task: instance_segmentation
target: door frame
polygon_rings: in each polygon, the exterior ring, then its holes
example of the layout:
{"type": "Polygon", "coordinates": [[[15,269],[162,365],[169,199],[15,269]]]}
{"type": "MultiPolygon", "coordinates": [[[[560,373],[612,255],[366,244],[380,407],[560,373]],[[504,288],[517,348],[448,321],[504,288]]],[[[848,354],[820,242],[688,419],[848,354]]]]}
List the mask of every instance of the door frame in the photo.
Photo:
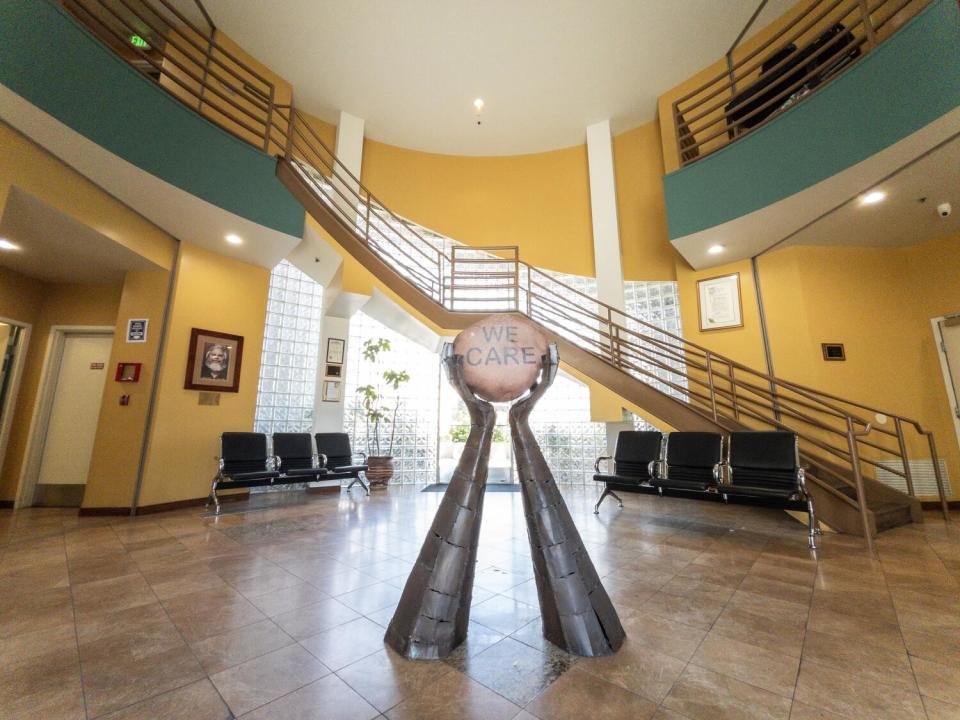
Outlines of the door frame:
{"type": "Polygon", "coordinates": [[[15,508],[28,507],[32,504],[40,469],[53,403],[55,391],[61,365],[65,343],[68,336],[115,336],[116,326],[72,325],[53,325],[50,329],[39,384],[28,433],[28,439],[21,468],[15,504],[15,508]]]}
{"type": "Polygon", "coordinates": [[[4,408],[0,408],[0,468],[2,468],[5,457],[14,416],[18,400],[26,357],[32,330],[32,325],[15,319],[0,316],[0,322],[20,328],[22,334],[13,361],[9,383],[9,390],[7,398],[7,412],[3,413],[4,408]]]}
{"type": "MultiPolygon", "coordinates": [[[[957,415],[960,408],[960,399],[957,394],[946,353],[942,334],[941,323],[949,319],[960,319],[960,314],[950,314],[931,319],[932,328],[937,352],[940,363],[948,400],[951,404],[950,411],[957,437],[958,443],[960,443],[960,416],[957,415]]],[[[960,378],[956,378],[959,383],[960,378]]]]}

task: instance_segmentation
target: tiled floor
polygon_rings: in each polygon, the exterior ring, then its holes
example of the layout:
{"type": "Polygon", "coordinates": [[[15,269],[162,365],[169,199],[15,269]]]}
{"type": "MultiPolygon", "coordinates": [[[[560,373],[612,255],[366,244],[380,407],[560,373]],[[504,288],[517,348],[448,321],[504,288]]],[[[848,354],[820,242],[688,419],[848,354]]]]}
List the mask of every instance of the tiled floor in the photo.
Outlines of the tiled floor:
{"type": "Polygon", "coordinates": [[[804,528],[780,511],[644,496],[626,496],[623,510],[608,502],[598,517],[592,514],[593,489],[566,491],[569,506],[629,635],[619,654],[603,659],[575,659],[543,641],[519,494],[488,494],[469,639],[447,662],[410,662],[385,649],[381,638],[441,495],[395,488],[366,497],[275,494],[257,499],[263,508],[210,520],[194,510],[136,518],[80,518],[66,510],[0,511],[0,719],[289,719],[369,720],[373,718],[519,720],[615,719],[698,720],[773,718],[795,720],[960,718],[960,516],[949,529],[931,513],[927,523],[884,533],[878,541],[879,560],[871,560],[855,537],[825,536],[817,558],[807,552],[804,528]]]}

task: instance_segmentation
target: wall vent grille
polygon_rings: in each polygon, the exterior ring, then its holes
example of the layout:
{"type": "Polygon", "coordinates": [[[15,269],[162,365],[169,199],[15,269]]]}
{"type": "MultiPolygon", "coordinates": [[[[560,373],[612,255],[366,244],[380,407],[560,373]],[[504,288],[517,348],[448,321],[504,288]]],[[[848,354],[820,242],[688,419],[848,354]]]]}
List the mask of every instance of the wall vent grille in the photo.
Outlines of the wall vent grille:
{"type": "MultiPolygon", "coordinates": [[[[915,493],[919,496],[932,496],[937,497],[938,493],[933,463],[931,459],[918,459],[909,461],[915,493]]],[[[898,460],[880,460],[877,470],[877,480],[903,492],[907,490],[904,478],[890,471],[890,469],[902,472],[902,463],[898,460]]],[[[940,459],[940,468],[946,496],[949,497],[953,494],[945,460],[940,459]]]]}

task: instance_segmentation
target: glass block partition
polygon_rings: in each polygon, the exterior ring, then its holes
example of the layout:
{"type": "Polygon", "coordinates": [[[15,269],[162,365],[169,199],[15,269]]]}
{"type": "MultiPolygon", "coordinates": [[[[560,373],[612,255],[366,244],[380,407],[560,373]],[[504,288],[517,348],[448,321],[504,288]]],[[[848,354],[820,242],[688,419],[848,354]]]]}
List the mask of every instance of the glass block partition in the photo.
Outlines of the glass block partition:
{"type": "MultiPolygon", "coordinates": [[[[361,312],[356,313],[350,320],[350,334],[345,365],[345,406],[344,425],[355,450],[368,452],[368,431],[356,388],[366,385],[383,385],[382,374],[385,370],[407,370],[411,380],[400,387],[400,408],[397,416],[393,455],[395,475],[392,484],[424,484],[436,481],[438,410],[438,397],[440,377],[439,355],[433,352],[361,312]],[[362,350],[365,340],[388,339],[391,350],[380,354],[376,365],[362,358],[362,350]]],[[[381,448],[386,452],[382,442],[389,439],[392,427],[388,424],[381,428],[381,448]]],[[[388,388],[383,393],[391,400],[398,394],[388,388]]]]}
{"type": "Polygon", "coordinates": [[[320,339],[323,287],[284,259],[271,272],[257,400],[254,431],[270,434],[277,432],[307,432],[312,429],[320,339]]]}

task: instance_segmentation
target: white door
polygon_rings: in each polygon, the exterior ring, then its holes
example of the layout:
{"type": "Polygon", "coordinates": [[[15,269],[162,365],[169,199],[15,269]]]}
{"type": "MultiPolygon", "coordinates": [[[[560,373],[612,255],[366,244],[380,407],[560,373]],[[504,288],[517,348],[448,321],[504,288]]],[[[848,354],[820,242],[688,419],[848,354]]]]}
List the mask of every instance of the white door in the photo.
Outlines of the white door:
{"type": "Polygon", "coordinates": [[[934,320],[936,338],[940,352],[941,363],[955,425],[960,439],[960,316],[955,315],[934,320]]]}
{"type": "Polygon", "coordinates": [[[56,380],[49,420],[38,477],[38,484],[86,484],[113,338],[108,335],[87,336],[81,335],[66,335],[58,375],[56,380]]]}

